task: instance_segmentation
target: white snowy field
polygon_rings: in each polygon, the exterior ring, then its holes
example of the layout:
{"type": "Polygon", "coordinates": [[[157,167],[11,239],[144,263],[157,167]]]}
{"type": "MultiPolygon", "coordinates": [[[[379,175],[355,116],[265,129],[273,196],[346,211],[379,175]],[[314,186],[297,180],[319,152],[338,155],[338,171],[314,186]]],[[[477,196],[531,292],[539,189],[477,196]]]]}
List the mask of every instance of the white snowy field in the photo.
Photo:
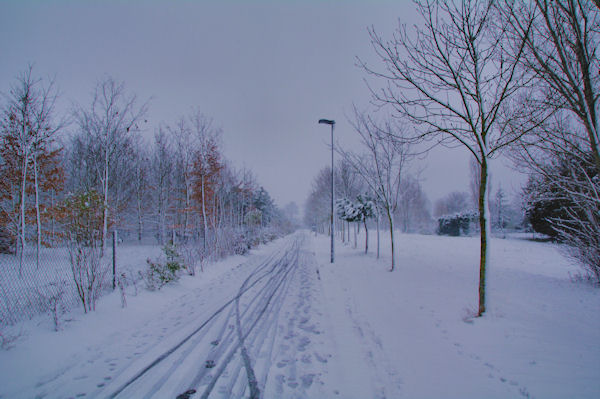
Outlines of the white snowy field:
{"type": "Polygon", "coordinates": [[[397,235],[397,270],[389,273],[389,245],[385,242],[380,261],[374,259],[374,239],[368,255],[360,254],[361,240],[356,250],[339,244],[335,265],[326,264],[329,244],[326,238],[315,239],[315,248],[323,265],[321,269],[328,311],[338,348],[334,350],[344,362],[362,366],[348,369],[343,397],[470,398],[600,398],[600,317],[600,290],[585,283],[572,282],[571,276],[580,271],[563,257],[553,244],[513,239],[491,239],[491,261],[488,273],[488,311],[484,318],[470,319],[477,307],[479,237],[452,237],[409,235],[397,235]]]}
{"type": "Polygon", "coordinates": [[[86,315],[73,310],[60,333],[52,332],[52,323],[46,315],[16,327],[22,334],[12,349],[0,352],[0,398],[108,397],[118,391],[117,397],[174,397],[192,387],[198,391],[189,398],[199,398],[204,391],[212,397],[250,397],[247,373],[252,369],[260,398],[600,398],[600,318],[600,290],[586,283],[572,281],[570,275],[579,272],[551,244],[512,239],[492,239],[488,283],[488,311],[484,318],[469,318],[477,306],[478,238],[397,235],[397,270],[390,273],[387,235],[382,235],[382,258],[375,259],[375,239],[372,233],[369,255],[362,252],[360,239],[356,249],[337,241],[335,265],[329,263],[329,237],[300,233],[266,245],[244,257],[237,256],[208,266],[205,274],[186,278],[157,292],[129,292],[126,309],[121,308],[118,293],[101,298],[96,312],[86,315]],[[258,283],[240,302],[242,331],[247,332],[245,344],[249,366],[238,353],[231,313],[216,311],[250,285],[258,283]],[[118,390],[197,329],[198,333],[125,389],[118,390]],[[259,275],[272,263],[274,271],[262,287],[259,275]],[[204,329],[198,330],[212,314],[216,317],[204,329]],[[209,369],[207,361],[214,361],[215,367],[209,369]],[[214,390],[207,389],[214,380],[214,390]]]}

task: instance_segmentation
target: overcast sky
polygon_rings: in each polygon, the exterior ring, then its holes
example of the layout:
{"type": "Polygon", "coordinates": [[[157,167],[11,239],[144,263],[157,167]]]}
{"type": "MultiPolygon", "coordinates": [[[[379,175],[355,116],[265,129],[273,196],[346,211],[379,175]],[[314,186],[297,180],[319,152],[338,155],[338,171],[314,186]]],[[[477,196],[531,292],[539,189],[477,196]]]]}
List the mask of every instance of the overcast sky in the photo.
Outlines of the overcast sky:
{"type": "MultiPolygon", "coordinates": [[[[400,21],[411,25],[416,21],[412,1],[148,1],[0,1],[0,91],[6,92],[16,76],[33,62],[36,75],[54,76],[61,91],[64,108],[73,103],[89,104],[95,82],[107,74],[125,82],[126,86],[142,100],[151,98],[146,135],[150,138],[159,122],[171,123],[197,107],[223,129],[224,155],[237,167],[246,167],[254,171],[259,181],[281,206],[293,200],[302,207],[308,194],[313,176],[330,162],[328,126],[316,124],[319,118],[336,119],[336,139],[351,147],[356,139],[345,117],[351,114],[352,103],[365,108],[370,98],[364,81],[365,73],[355,66],[356,55],[376,65],[377,61],[371,48],[366,28],[372,25],[388,38],[400,21]]],[[[432,202],[451,191],[468,191],[468,156],[464,150],[439,149],[421,163],[424,189],[432,202]]],[[[500,182],[506,191],[513,192],[524,179],[499,164],[493,182],[500,182]]]]}

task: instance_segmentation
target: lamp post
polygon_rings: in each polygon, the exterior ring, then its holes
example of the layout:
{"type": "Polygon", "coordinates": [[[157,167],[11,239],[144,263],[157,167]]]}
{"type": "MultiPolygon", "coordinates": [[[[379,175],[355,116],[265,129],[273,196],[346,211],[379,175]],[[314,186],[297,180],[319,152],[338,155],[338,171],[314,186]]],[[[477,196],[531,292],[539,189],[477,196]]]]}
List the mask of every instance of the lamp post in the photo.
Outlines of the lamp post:
{"type": "Polygon", "coordinates": [[[334,263],[334,150],[333,133],[335,122],[335,120],[321,119],[317,122],[320,124],[326,124],[331,126],[331,207],[330,222],[331,244],[331,263],[334,263]]]}

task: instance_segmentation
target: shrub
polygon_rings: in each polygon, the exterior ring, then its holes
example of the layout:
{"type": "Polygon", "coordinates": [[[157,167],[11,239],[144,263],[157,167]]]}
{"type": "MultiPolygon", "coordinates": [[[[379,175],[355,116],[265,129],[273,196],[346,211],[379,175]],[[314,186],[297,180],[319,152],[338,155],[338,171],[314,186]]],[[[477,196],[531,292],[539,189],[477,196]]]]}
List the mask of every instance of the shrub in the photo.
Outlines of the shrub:
{"type": "Polygon", "coordinates": [[[163,249],[166,259],[164,263],[159,260],[153,261],[148,258],[147,263],[149,268],[145,276],[147,288],[151,290],[159,289],[170,282],[175,281],[179,278],[178,273],[183,267],[180,256],[175,245],[169,242],[163,249]]]}
{"type": "Polygon", "coordinates": [[[68,196],[60,208],[59,212],[69,238],[68,246],[72,273],[79,297],[82,303],[85,312],[95,310],[95,304],[101,293],[108,268],[101,265],[101,236],[104,207],[102,197],[94,189],[81,193],[68,196]]]}
{"type": "Polygon", "coordinates": [[[470,223],[477,218],[477,214],[472,212],[465,213],[457,213],[455,214],[442,216],[438,218],[438,224],[437,235],[446,235],[453,236],[468,235],[470,231],[470,223]]]}

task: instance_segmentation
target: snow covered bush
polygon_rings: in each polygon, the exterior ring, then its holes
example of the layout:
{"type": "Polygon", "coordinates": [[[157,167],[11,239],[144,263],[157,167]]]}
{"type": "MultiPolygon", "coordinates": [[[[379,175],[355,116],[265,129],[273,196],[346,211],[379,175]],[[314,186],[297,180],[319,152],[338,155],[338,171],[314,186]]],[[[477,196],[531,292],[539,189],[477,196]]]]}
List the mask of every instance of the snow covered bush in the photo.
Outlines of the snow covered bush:
{"type": "Polygon", "coordinates": [[[62,316],[66,313],[67,309],[64,301],[66,281],[61,281],[59,282],[47,284],[42,291],[38,291],[41,301],[53,320],[54,331],[60,331],[62,328],[62,316]]]}
{"type": "Polygon", "coordinates": [[[184,269],[191,276],[196,275],[196,271],[198,264],[202,272],[204,267],[203,267],[205,260],[205,253],[200,245],[196,245],[192,244],[188,244],[182,245],[179,249],[184,269]]]}
{"type": "Polygon", "coordinates": [[[437,219],[438,221],[437,235],[447,235],[452,236],[469,235],[470,231],[470,224],[477,219],[478,216],[476,212],[466,212],[462,213],[458,213],[442,216],[437,219]]]}
{"type": "Polygon", "coordinates": [[[166,261],[162,263],[161,259],[154,261],[147,259],[148,269],[145,275],[146,284],[148,289],[152,290],[159,289],[170,282],[178,280],[179,276],[178,273],[183,267],[181,256],[179,254],[175,245],[169,242],[163,249],[165,255],[166,261]]]}
{"type": "Polygon", "coordinates": [[[60,210],[68,239],[68,245],[69,257],[73,279],[80,299],[85,312],[95,310],[96,303],[102,292],[105,278],[108,272],[108,267],[102,265],[101,258],[101,237],[104,207],[102,198],[94,189],[85,192],[68,196],[60,210]]]}
{"type": "Polygon", "coordinates": [[[563,251],[580,264],[589,277],[600,283],[600,179],[594,161],[590,156],[577,158],[572,155],[568,155],[558,159],[549,165],[545,166],[544,173],[533,174],[530,178],[524,193],[526,204],[526,215],[534,230],[548,235],[566,244],[563,251]]]}

